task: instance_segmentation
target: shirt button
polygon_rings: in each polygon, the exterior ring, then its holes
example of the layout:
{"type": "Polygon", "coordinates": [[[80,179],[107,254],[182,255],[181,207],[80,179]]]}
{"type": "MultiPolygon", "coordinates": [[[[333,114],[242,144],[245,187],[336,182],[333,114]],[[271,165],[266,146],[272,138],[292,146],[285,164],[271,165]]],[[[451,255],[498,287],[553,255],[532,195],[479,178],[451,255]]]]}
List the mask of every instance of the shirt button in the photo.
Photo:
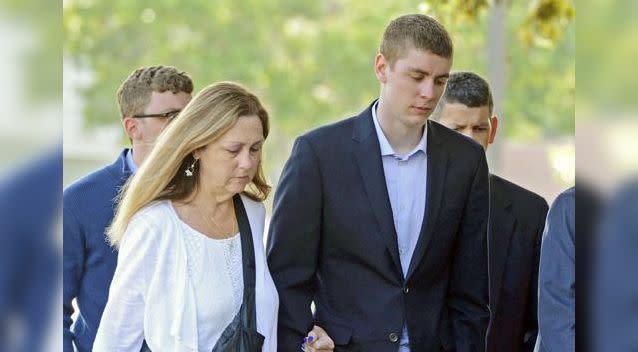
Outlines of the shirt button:
{"type": "Polygon", "coordinates": [[[395,333],[390,333],[389,336],[389,340],[394,343],[398,341],[398,335],[395,333]]]}
{"type": "Polygon", "coordinates": [[[409,288],[410,287],[406,286],[403,288],[403,292],[407,294],[408,292],[409,294],[409,288]]]}

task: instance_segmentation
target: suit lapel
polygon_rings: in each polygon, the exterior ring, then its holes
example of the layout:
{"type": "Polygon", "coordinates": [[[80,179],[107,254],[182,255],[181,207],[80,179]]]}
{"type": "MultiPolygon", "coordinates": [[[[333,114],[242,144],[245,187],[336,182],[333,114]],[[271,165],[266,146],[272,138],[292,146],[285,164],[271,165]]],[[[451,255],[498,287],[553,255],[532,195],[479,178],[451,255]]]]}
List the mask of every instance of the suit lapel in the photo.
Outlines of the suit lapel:
{"type": "Polygon", "coordinates": [[[393,261],[400,273],[401,272],[396,231],[394,225],[394,221],[388,194],[381,156],[380,147],[372,119],[371,111],[370,107],[356,118],[354,124],[353,136],[354,144],[354,153],[360,172],[363,185],[378,224],[380,228],[380,233],[389,251],[393,261]]]}
{"type": "Polygon", "coordinates": [[[488,258],[489,272],[491,276],[489,281],[490,303],[494,312],[497,309],[499,301],[502,284],[502,280],[506,265],[511,238],[513,234],[516,220],[511,211],[511,202],[500,186],[498,182],[495,178],[490,176],[490,219],[488,233],[488,258]]]}
{"type": "Polygon", "coordinates": [[[440,140],[440,136],[436,133],[436,129],[440,127],[428,120],[427,134],[427,176],[426,203],[425,212],[418,240],[410,262],[408,273],[405,279],[409,279],[420,263],[433,236],[434,227],[440,210],[447,169],[448,155],[440,140]]]}

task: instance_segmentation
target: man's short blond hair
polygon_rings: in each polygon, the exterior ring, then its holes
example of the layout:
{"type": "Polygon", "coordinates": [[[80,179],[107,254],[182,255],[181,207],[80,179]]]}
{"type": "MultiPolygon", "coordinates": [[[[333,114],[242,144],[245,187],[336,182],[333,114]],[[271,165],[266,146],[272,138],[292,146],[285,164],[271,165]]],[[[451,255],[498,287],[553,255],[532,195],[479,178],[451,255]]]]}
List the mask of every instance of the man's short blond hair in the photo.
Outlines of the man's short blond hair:
{"type": "Polygon", "coordinates": [[[413,48],[424,51],[428,51],[436,55],[449,59],[453,57],[453,44],[449,34],[445,28],[438,22],[434,19],[428,16],[420,14],[410,14],[401,16],[391,21],[385,30],[380,47],[380,52],[388,62],[391,69],[399,58],[404,56],[408,50],[413,48]]]}
{"type": "Polygon", "coordinates": [[[193,92],[193,83],[188,74],[171,66],[150,66],[139,68],[132,72],[119,88],[117,92],[117,99],[121,117],[130,117],[137,114],[141,114],[150,101],[152,91],[161,92],[170,91],[174,93],[184,92],[190,94],[193,92]]]}

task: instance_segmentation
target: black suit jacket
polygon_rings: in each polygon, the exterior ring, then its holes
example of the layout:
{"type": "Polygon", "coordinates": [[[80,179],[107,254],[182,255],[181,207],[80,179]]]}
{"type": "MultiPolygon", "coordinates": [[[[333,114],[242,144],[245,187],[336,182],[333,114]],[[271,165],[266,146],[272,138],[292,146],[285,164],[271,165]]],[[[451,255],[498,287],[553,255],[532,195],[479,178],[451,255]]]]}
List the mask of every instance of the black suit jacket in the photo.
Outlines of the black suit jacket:
{"type": "Polygon", "coordinates": [[[422,227],[406,278],[402,274],[392,212],[386,186],[379,144],[369,107],[359,115],[312,131],[298,138],[283,171],[276,193],[268,241],[268,262],[280,299],[278,339],[278,351],[298,351],[304,336],[314,323],[324,328],[334,341],[337,351],[363,351],[396,352],[403,326],[407,323],[412,352],[442,350],[483,351],[488,319],[487,254],[488,176],[485,154],[479,145],[435,122],[429,121],[427,127],[427,203],[422,227]],[[309,307],[313,300],[317,309],[314,318],[309,307]]]}
{"type": "Polygon", "coordinates": [[[488,232],[489,282],[490,323],[486,340],[486,352],[503,352],[533,351],[538,330],[537,315],[538,270],[541,240],[548,208],[547,202],[538,195],[495,175],[490,175],[490,220],[488,232]]]}

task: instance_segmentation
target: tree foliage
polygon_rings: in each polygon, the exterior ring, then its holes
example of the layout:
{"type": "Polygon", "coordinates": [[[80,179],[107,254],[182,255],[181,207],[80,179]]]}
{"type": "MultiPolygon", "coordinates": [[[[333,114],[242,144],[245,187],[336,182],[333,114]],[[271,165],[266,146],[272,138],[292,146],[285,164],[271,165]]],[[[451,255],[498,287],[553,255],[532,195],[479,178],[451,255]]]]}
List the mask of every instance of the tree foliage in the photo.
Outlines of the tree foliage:
{"type": "MultiPolygon", "coordinates": [[[[378,95],[379,86],[374,76],[372,67],[383,29],[392,18],[405,13],[420,12],[435,15],[453,34],[456,49],[454,69],[472,70],[484,74],[486,66],[486,17],[493,0],[454,0],[427,2],[402,0],[372,3],[364,0],[299,1],[295,0],[190,0],[186,3],[178,0],[135,1],[121,0],[67,0],[64,8],[65,54],[79,66],[88,68],[95,73],[95,83],[81,92],[87,100],[85,115],[90,125],[113,124],[119,121],[115,100],[116,89],[129,72],[141,65],[170,64],[191,73],[197,90],[214,81],[231,80],[240,82],[256,92],[266,104],[272,116],[273,133],[279,138],[272,138],[270,149],[289,148],[292,139],[304,131],[358,112],[378,95]]],[[[536,0],[528,4],[520,0],[508,5],[508,66],[503,68],[508,74],[508,92],[502,104],[504,113],[509,120],[507,134],[521,138],[537,138],[543,135],[573,133],[574,48],[573,9],[566,0],[536,0]]]]}
{"type": "Polygon", "coordinates": [[[62,97],[62,58],[63,32],[60,27],[62,16],[58,3],[49,1],[35,0],[4,0],[0,5],[0,13],[4,19],[10,20],[15,25],[23,26],[30,30],[32,35],[32,43],[22,59],[23,69],[26,73],[26,96],[32,101],[38,103],[42,102],[59,101],[62,97]]]}

